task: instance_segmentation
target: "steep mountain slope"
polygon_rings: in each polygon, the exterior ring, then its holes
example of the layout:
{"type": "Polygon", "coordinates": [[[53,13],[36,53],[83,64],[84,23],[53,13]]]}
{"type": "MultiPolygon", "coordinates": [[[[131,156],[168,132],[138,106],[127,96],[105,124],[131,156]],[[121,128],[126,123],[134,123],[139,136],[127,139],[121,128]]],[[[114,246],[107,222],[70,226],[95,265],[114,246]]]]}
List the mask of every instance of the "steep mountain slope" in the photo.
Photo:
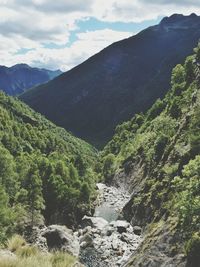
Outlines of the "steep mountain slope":
{"type": "Polygon", "coordinates": [[[183,65],[177,65],[172,72],[171,89],[163,100],[157,100],[145,115],[137,115],[130,121],[124,123],[116,128],[116,133],[102,153],[102,172],[107,182],[127,188],[132,194],[131,199],[124,208],[124,215],[127,220],[131,221],[132,225],[138,225],[144,228],[144,241],[126,266],[170,267],[199,267],[200,257],[200,163],[200,47],[199,44],[195,55],[188,57],[183,65]]]}
{"type": "Polygon", "coordinates": [[[43,218],[47,224],[52,223],[62,223],[74,227],[79,221],[83,214],[90,212],[90,203],[94,192],[95,178],[92,168],[96,158],[96,152],[90,145],[74,137],[63,129],[59,128],[41,116],[19,101],[0,92],[0,243],[7,235],[28,225],[35,225],[42,223],[43,218]]]}
{"type": "Polygon", "coordinates": [[[200,36],[200,17],[193,14],[189,16],[175,15],[163,19],[160,24],[149,28],[130,38],[113,44],[80,65],[57,78],[47,84],[37,87],[21,96],[22,100],[57,124],[71,131],[76,135],[98,146],[102,146],[113,134],[113,130],[118,123],[130,118],[136,113],[144,111],[148,109],[158,97],[163,97],[169,87],[171,70],[177,64],[182,62],[186,56],[192,53],[192,50],[196,45],[200,36]]]}
{"type": "Polygon", "coordinates": [[[54,71],[49,70],[45,69],[33,68],[25,64],[17,64],[17,65],[10,67],[0,66],[0,89],[10,95],[18,95],[31,88],[32,87],[42,84],[49,81],[58,76],[62,73],[60,70],[54,71]]]}

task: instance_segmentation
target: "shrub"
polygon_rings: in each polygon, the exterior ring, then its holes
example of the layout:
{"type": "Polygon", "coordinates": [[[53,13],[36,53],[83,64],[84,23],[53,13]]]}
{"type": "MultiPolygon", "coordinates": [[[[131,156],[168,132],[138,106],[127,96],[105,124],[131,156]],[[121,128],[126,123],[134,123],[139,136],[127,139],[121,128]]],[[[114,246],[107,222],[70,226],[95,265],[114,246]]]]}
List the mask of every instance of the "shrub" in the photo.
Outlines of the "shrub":
{"type": "Polygon", "coordinates": [[[8,240],[6,244],[8,249],[12,252],[16,252],[22,247],[26,245],[26,240],[25,242],[24,238],[19,235],[14,235],[13,237],[8,240]]]}
{"type": "Polygon", "coordinates": [[[66,253],[62,252],[45,253],[41,252],[37,247],[28,245],[22,237],[18,235],[16,235],[7,241],[7,248],[16,255],[10,256],[10,255],[3,257],[0,258],[0,267],[70,267],[74,266],[75,262],[76,262],[76,258],[66,253]]]}
{"type": "Polygon", "coordinates": [[[17,255],[21,257],[30,257],[34,255],[37,255],[38,253],[39,252],[37,247],[33,246],[26,245],[22,247],[17,250],[17,255]]]}

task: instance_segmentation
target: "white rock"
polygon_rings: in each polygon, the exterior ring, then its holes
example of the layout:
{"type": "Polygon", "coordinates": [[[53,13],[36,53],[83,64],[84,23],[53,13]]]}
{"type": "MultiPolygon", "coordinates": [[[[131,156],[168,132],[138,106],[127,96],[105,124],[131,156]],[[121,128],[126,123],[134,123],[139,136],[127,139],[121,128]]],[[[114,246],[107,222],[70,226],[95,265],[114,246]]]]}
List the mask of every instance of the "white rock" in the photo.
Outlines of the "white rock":
{"type": "Polygon", "coordinates": [[[108,226],[108,222],[104,219],[100,217],[94,217],[84,216],[82,220],[83,224],[88,224],[88,226],[90,226],[94,228],[100,229],[102,230],[107,224],[108,226]]]}

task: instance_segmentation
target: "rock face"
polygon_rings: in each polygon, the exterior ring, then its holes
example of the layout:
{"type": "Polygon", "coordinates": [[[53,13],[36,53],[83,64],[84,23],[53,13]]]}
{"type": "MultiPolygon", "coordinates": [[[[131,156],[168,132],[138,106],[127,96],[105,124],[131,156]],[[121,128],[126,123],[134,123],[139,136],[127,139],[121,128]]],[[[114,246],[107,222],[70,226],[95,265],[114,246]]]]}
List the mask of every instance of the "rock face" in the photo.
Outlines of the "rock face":
{"type": "Polygon", "coordinates": [[[186,259],[185,255],[180,253],[178,255],[176,252],[177,246],[176,241],[177,243],[177,236],[175,233],[175,229],[172,221],[168,220],[167,222],[160,223],[153,228],[148,234],[148,238],[144,238],[143,242],[139,248],[138,247],[137,253],[130,258],[124,267],[139,267],[143,266],[154,267],[186,267],[186,259]]]}

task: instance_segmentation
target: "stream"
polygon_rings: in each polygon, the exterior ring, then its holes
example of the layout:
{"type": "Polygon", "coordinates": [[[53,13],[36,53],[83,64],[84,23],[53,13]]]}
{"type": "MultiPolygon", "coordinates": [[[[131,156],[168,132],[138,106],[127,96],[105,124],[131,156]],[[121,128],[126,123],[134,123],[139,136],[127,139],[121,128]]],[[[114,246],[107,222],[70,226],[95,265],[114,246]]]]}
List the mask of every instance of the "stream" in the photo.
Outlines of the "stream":
{"type": "Polygon", "coordinates": [[[83,219],[83,228],[79,234],[80,252],[80,261],[87,267],[122,267],[137,248],[142,240],[141,231],[135,231],[134,227],[130,225],[130,223],[124,220],[121,212],[125,204],[129,201],[130,197],[129,193],[115,187],[107,186],[105,184],[97,183],[99,194],[97,201],[98,202],[93,217],[89,217],[85,216],[83,219]]]}
{"type": "MultiPolygon", "coordinates": [[[[142,240],[141,228],[138,226],[134,226],[124,219],[122,215],[122,210],[126,203],[130,200],[130,196],[128,192],[116,187],[108,186],[104,184],[98,183],[97,186],[99,194],[98,195],[95,206],[96,206],[94,214],[90,217],[85,215],[82,220],[80,228],[75,231],[66,227],[65,225],[42,225],[41,227],[35,226],[25,234],[28,242],[40,248],[45,253],[52,250],[61,250],[69,253],[77,257],[82,264],[86,267],[124,267],[130,257],[137,249],[142,240]]],[[[78,262],[76,266],[81,266],[78,262]]]]}
{"type": "Polygon", "coordinates": [[[121,215],[122,208],[123,208],[130,198],[130,195],[126,192],[116,188],[117,187],[109,187],[104,184],[98,183],[97,186],[99,193],[98,201],[98,205],[96,206],[95,211],[93,216],[96,217],[101,217],[108,221],[109,222],[117,220],[121,215]]]}

